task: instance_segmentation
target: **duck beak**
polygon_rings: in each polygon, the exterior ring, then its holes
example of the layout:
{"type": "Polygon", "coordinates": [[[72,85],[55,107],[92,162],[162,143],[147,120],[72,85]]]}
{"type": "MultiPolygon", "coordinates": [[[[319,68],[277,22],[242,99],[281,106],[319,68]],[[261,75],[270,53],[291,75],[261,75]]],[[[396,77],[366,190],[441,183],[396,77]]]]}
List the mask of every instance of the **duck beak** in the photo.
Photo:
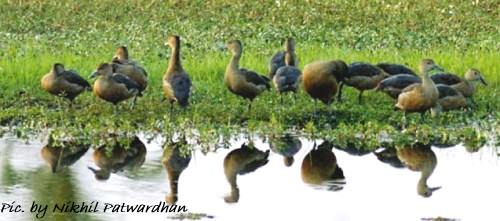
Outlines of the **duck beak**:
{"type": "Polygon", "coordinates": [[[482,76],[478,79],[481,81],[482,85],[483,83],[486,87],[488,85],[482,76]]]}
{"type": "Polygon", "coordinates": [[[98,73],[96,70],[95,72],[93,72],[90,76],[89,74],[89,79],[92,79],[97,77],[98,73]]]}
{"type": "Polygon", "coordinates": [[[432,192],[436,191],[437,190],[441,189],[440,185],[439,187],[431,187],[428,189],[432,192]]]}

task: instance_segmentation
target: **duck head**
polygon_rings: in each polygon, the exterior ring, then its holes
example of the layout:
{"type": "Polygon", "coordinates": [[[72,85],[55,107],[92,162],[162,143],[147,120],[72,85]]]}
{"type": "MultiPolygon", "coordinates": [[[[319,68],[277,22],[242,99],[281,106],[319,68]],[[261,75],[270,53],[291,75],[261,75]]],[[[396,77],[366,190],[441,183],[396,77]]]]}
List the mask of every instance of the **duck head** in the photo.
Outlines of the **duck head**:
{"type": "Polygon", "coordinates": [[[179,36],[175,35],[170,35],[167,40],[167,45],[171,48],[175,48],[179,46],[180,38],[179,36]]]}
{"type": "Polygon", "coordinates": [[[112,75],[113,72],[113,68],[111,64],[107,63],[101,63],[97,68],[89,77],[90,78],[94,78],[98,76],[103,76],[112,75]]]}
{"type": "Polygon", "coordinates": [[[232,40],[226,43],[226,48],[230,50],[233,55],[240,55],[242,52],[242,45],[241,41],[237,40],[232,40]]]}
{"type": "Polygon", "coordinates": [[[128,50],[126,46],[122,46],[118,47],[115,53],[115,57],[114,55],[113,59],[123,60],[121,59],[128,59],[129,57],[128,50]]]}
{"type": "Polygon", "coordinates": [[[423,59],[420,64],[419,66],[420,74],[423,75],[428,75],[428,72],[432,69],[436,67],[436,66],[435,62],[431,59],[423,59]]]}
{"type": "Polygon", "coordinates": [[[487,85],[486,81],[485,81],[480,72],[476,69],[469,69],[465,74],[465,79],[469,81],[480,81],[482,84],[487,85]]]}

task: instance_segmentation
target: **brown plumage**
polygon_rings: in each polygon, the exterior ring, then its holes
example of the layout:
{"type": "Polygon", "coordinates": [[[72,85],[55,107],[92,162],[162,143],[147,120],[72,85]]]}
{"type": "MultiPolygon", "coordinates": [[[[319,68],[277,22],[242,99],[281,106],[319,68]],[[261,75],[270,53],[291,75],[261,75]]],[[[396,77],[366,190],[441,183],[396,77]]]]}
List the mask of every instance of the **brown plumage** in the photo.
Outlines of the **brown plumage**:
{"type": "Polygon", "coordinates": [[[341,100],[342,89],[344,84],[356,88],[359,92],[358,98],[358,102],[361,103],[362,101],[362,95],[365,90],[369,90],[373,89],[384,79],[389,76],[385,71],[378,67],[367,63],[359,62],[354,62],[349,65],[347,74],[344,79],[341,83],[340,88],[338,94],[338,100],[341,100]]]}
{"type": "Polygon", "coordinates": [[[110,147],[105,145],[101,146],[94,151],[93,155],[93,159],[96,165],[100,168],[99,170],[89,167],[89,169],[94,173],[96,180],[105,180],[109,179],[111,173],[116,173],[124,170],[125,169],[136,169],[142,166],[145,161],[145,157],[147,152],[146,148],[143,142],[136,136],[134,136],[127,142],[123,142],[116,140],[114,145],[110,147]],[[129,144],[125,147],[125,143],[129,144]],[[113,148],[110,152],[109,148],[113,148]]]}
{"type": "Polygon", "coordinates": [[[180,52],[180,47],[181,45],[179,36],[168,36],[168,45],[172,50],[172,55],[169,62],[168,68],[163,77],[163,88],[164,94],[171,104],[177,102],[181,107],[185,107],[189,104],[188,100],[190,95],[191,84],[192,84],[189,76],[184,70],[181,63],[180,52]]]}
{"type": "Polygon", "coordinates": [[[467,106],[466,98],[459,92],[452,87],[447,85],[440,84],[436,85],[439,93],[438,103],[440,108],[444,111],[446,111],[456,109],[463,108],[467,106]]]}
{"type": "Polygon", "coordinates": [[[228,42],[226,46],[231,51],[232,57],[226,69],[224,79],[226,87],[233,93],[246,99],[250,100],[248,108],[250,111],[252,100],[264,91],[270,88],[270,84],[269,83],[270,79],[264,76],[262,76],[253,71],[245,69],[239,67],[239,61],[242,55],[243,50],[241,42],[238,40],[233,40],[228,42]]]}
{"type": "Polygon", "coordinates": [[[65,70],[64,65],[59,63],[55,63],[52,67],[51,71],[42,77],[41,81],[41,85],[42,89],[51,94],[64,97],[68,99],[72,102],[78,95],[86,90],[91,90],[91,86],[85,79],[80,76],[73,70],[65,70]]]}
{"type": "Polygon", "coordinates": [[[304,68],[302,77],[303,85],[305,90],[313,99],[321,101],[326,104],[330,104],[333,98],[337,92],[338,87],[337,83],[338,79],[342,79],[347,73],[348,67],[344,61],[338,60],[334,60],[332,61],[318,61],[308,64],[304,68]]]}
{"type": "Polygon", "coordinates": [[[97,80],[94,82],[93,91],[95,95],[104,100],[112,103],[115,105],[120,102],[135,96],[139,93],[140,87],[137,83],[125,75],[118,73],[113,73],[112,65],[107,63],[103,63],[98,66],[97,70],[93,73],[91,77],[93,78],[98,76],[97,80]]]}
{"type": "Polygon", "coordinates": [[[427,182],[428,179],[432,174],[437,164],[437,160],[436,156],[429,145],[426,145],[421,143],[417,143],[410,146],[401,147],[397,148],[397,156],[404,165],[408,168],[413,171],[421,171],[421,176],[417,184],[417,193],[424,197],[430,197],[434,191],[439,189],[441,187],[436,187],[432,188],[428,187],[427,182]]]}
{"type": "Polygon", "coordinates": [[[237,183],[237,176],[242,175],[253,172],[259,168],[267,164],[269,154],[269,150],[264,152],[257,149],[256,147],[244,144],[240,148],[233,150],[227,154],[225,158],[223,163],[224,167],[224,172],[227,180],[230,185],[231,189],[231,194],[224,199],[228,203],[234,203],[238,202],[239,198],[239,189],[237,183]]]}
{"type": "Polygon", "coordinates": [[[436,84],[443,84],[448,85],[459,92],[466,97],[472,97],[476,90],[474,83],[478,81],[485,85],[487,85],[486,81],[485,81],[480,72],[476,69],[470,69],[464,74],[464,78],[461,78],[455,75],[447,73],[442,74],[438,74],[431,76],[431,77],[436,84]]]}
{"type": "Polygon", "coordinates": [[[124,46],[122,46],[117,49],[113,58],[111,62],[112,64],[114,74],[115,73],[121,73],[127,76],[139,84],[141,94],[145,90],[148,84],[148,76],[146,70],[135,61],[129,58],[128,49],[124,46]]]}
{"type": "Polygon", "coordinates": [[[162,163],[165,168],[167,172],[170,188],[170,192],[166,198],[166,202],[170,204],[175,204],[178,199],[178,184],[181,173],[187,168],[190,162],[191,158],[191,152],[186,153],[188,154],[183,154],[181,150],[188,144],[184,138],[180,141],[175,143],[167,143],[164,148],[162,159],[162,163]]]}
{"type": "Polygon", "coordinates": [[[60,168],[73,165],[77,161],[87,152],[91,145],[80,144],[74,141],[62,141],[62,145],[58,146],[54,145],[54,141],[50,138],[49,139],[48,144],[43,147],[41,151],[41,155],[44,160],[50,165],[52,173],[56,173],[60,168]]]}
{"type": "Polygon", "coordinates": [[[429,76],[428,71],[434,67],[435,63],[430,59],[423,59],[420,65],[420,76],[422,80],[422,83],[416,83],[411,85],[407,87],[399,94],[397,102],[395,107],[404,111],[405,115],[408,113],[417,112],[421,113],[422,120],[426,111],[436,106],[439,95],[439,93],[435,85],[429,76]]]}
{"type": "Polygon", "coordinates": [[[345,179],[342,169],[338,165],[338,163],[335,154],[332,152],[333,144],[327,141],[325,141],[317,147],[315,145],[313,148],[304,158],[302,162],[301,169],[301,175],[303,182],[308,184],[319,185],[326,185],[328,189],[334,191],[342,189],[343,182],[335,183],[331,181],[333,181],[345,179]]]}

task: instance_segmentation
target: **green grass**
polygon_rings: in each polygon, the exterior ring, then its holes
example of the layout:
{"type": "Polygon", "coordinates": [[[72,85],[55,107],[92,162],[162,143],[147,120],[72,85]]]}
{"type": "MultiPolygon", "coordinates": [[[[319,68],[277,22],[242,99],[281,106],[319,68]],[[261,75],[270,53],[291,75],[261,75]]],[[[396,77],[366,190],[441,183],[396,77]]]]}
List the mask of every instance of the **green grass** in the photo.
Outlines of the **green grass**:
{"type": "Polygon", "coordinates": [[[214,149],[218,144],[227,145],[229,138],[242,132],[263,135],[280,134],[290,130],[303,135],[330,139],[342,146],[353,146],[372,149],[387,143],[379,137],[391,137],[391,144],[419,141],[452,143],[463,142],[481,143],[498,136],[499,80],[500,41],[498,13],[495,1],[482,1],[477,4],[459,1],[411,1],[406,3],[369,1],[343,1],[291,4],[296,1],[270,1],[244,2],[214,1],[207,3],[200,1],[179,1],[175,3],[144,3],[140,1],[81,3],[75,1],[49,2],[30,0],[20,4],[7,1],[0,5],[1,20],[0,27],[0,125],[5,126],[0,132],[12,131],[22,137],[50,128],[55,137],[83,136],[92,142],[98,142],[99,134],[117,131],[133,134],[143,132],[152,137],[159,135],[173,136],[175,132],[184,132],[196,139],[204,149],[214,149]],[[228,91],[223,84],[223,74],[230,55],[220,47],[229,39],[238,38],[243,41],[245,49],[241,65],[263,74],[267,72],[267,62],[271,55],[282,48],[279,41],[286,36],[296,37],[300,68],[312,61],[320,59],[342,59],[349,63],[354,61],[403,63],[415,69],[421,58],[431,58],[449,71],[462,75],[466,69],[473,67],[479,69],[489,83],[489,87],[480,87],[475,99],[480,106],[473,112],[453,111],[434,119],[429,118],[421,125],[417,116],[412,117],[408,130],[399,130],[402,113],[392,111],[393,101],[383,93],[365,92],[365,104],[359,105],[356,100],[357,92],[351,88],[345,88],[346,101],[328,107],[321,105],[320,119],[312,119],[313,102],[302,90],[295,99],[288,97],[281,105],[275,91],[266,92],[255,100],[252,112],[246,113],[246,103],[228,91]],[[109,61],[116,47],[123,44],[127,45],[133,58],[143,64],[150,75],[150,85],[134,110],[130,110],[123,104],[119,116],[113,116],[112,106],[87,93],[77,98],[75,110],[67,110],[66,103],[40,90],[40,79],[55,62],[63,62],[67,68],[75,69],[85,78],[102,62],[109,61]],[[164,43],[167,35],[173,33],[181,34],[183,64],[193,81],[193,91],[188,110],[177,110],[174,116],[168,116],[168,104],[162,101],[161,78],[166,69],[169,52],[164,43]]]}

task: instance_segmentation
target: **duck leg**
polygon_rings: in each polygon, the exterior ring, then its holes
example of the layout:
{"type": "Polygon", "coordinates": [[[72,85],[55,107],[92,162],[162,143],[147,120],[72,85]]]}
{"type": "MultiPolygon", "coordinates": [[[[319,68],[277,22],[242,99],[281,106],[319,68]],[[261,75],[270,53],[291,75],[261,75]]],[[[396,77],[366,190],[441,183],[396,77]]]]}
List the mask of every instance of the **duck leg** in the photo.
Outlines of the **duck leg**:
{"type": "Polygon", "coordinates": [[[249,101],[251,102],[249,102],[247,111],[250,112],[252,107],[252,100],[249,101]]]}
{"type": "Polygon", "coordinates": [[[137,98],[137,96],[134,96],[134,97],[130,105],[130,109],[133,109],[135,106],[137,98]]]}
{"type": "Polygon", "coordinates": [[[342,82],[341,80],[338,92],[337,99],[338,102],[342,102],[342,91],[344,84],[343,80],[342,82]]]}
{"type": "Polygon", "coordinates": [[[406,129],[407,125],[407,112],[403,112],[403,117],[402,122],[403,120],[402,129],[406,129]]]}
{"type": "Polygon", "coordinates": [[[420,123],[423,123],[425,120],[425,111],[421,111],[423,112],[420,112],[420,123]]]}
{"type": "Polygon", "coordinates": [[[361,90],[358,96],[358,103],[360,104],[364,103],[362,101],[362,96],[364,91],[362,90],[361,90]]]}

